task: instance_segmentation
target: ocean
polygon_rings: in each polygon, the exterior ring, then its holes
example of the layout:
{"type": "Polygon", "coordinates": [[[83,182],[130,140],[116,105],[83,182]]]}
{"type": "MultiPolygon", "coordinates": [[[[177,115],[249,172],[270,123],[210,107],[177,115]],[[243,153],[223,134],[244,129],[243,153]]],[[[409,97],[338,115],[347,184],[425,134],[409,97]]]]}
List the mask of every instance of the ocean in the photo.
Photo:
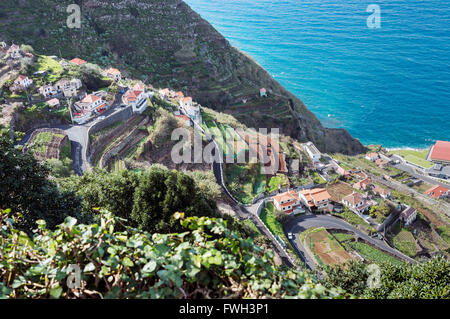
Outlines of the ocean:
{"type": "Polygon", "coordinates": [[[426,148],[436,140],[450,140],[450,6],[448,1],[434,0],[419,1],[415,0],[364,1],[359,0],[184,0],[228,39],[232,45],[249,54],[287,89],[300,98],[325,126],[345,128],[365,144],[380,144],[389,148],[407,147],[426,148]],[[368,28],[367,19],[373,12],[365,12],[369,4],[377,4],[380,9],[380,28],[368,28]]]}

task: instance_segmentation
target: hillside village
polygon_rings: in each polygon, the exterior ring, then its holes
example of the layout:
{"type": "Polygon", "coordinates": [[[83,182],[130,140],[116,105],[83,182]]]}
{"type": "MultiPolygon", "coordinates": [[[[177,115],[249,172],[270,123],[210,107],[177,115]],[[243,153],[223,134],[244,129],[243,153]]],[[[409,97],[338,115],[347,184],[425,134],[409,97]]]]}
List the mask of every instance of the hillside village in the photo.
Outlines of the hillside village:
{"type": "MultiPolygon", "coordinates": [[[[231,116],[202,106],[182,92],[164,88],[155,88],[149,84],[128,78],[126,72],[111,66],[104,70],[78,57],[68,60],[54,56],[36,55],[30,47],[1,42],[0,47],[0,98],[1,124],[24,133],[24,152],[31,151],[39,161],[57,160],[64,161],[65,175],[105,169],[115,173],[125,170],[139,172],[152,163],[161,163],[173,169],[213,171],[217,184],[223,187],[224,193],[220,201],[243,221],[252,221],[260,231],[268,236],[281,258],[314,269],[317,265],[340,263],[349,259],[372,261],[414,262],[439,254],[449,257],[450,241],[450,142],[438,141],[424,154],[417,151],[404,152],[371,145],[367,153],[355,156],[322,153],[311,141],[300,142],[282,135],[278,142],[269,138],[255,141],[241,131],[247,128],[231,116]],[[170,129],[184,127],[203,136],[203,145],[212,142],[223,155],[236,158],[251,151],[269,159],[266,164],[242,163],[175,165],[170,162],[170,150],[174,143],[170,139],[170,129]],[[301,233],[295,232],[309,216],[319,216],[323,221],[301,233]],[[327,229],[337,249],[329,251],[320,250],[318,243],[328,237],[327,229]],[[270,168],[275,161],[278,168],[262,175],[261,168],[270,168]],[[340,227],[328,227],[328,219],[336,220],[340,227]]],[[[259,92],[259,98],[269,98],[271,93],[262,87],[259,92]]],[[[256,137],[262,134],[251,131],[256,137]]]]}

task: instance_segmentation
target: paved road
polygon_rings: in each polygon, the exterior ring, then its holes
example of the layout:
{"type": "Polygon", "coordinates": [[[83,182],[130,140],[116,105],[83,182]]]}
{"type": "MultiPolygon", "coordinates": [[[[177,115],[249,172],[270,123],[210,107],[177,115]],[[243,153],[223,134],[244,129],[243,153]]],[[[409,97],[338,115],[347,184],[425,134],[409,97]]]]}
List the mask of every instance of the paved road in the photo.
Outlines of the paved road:
{"type": "Polygon", "coordinates": [[[294,239],[290,241],[293,246],[302,258],[307,266],[311,269],[315,269],[316,265],[303,246],[303,243],[300,243],[298,234],[310,228],[323,227],[327,229],[337,229],[350,231],[356,234],[357,236],[374,245],[381,250],[388,252],[407,262],[415,263],[415,261],[388,245],[383,241],[370,237],[364,233],[356,229],[344,221],[338,218],[326,215],[319,215],[309,214],[304,216],[291,218],[284,226],[285,233],[291,232],[294,236],[294,239]]]}

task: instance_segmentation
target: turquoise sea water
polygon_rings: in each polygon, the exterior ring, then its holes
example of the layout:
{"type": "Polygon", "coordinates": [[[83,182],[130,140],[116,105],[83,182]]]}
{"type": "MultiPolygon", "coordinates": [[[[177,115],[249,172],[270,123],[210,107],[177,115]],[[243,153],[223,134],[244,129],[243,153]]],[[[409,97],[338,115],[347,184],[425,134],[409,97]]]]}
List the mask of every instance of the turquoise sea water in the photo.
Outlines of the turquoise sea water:
{"type": "Polygon", "coordinates": [[[254,57],[271,75],[290,91],[302,99],[309,109],[315,113],[324,125],[331,127],[343,127],[365,144],[376,143],[389,147],[427,147],[437,139],[450,140],[450,6],[448,1],[436,0],[419,1],[415,0],[366,1],[356,0],[185,0],[189,5],[211,23],[235,46],[254,57]],[[381,29],[369,29],[365,21],[371,13],[365,12],[368,4],[379,4],[381,11],[381,29]]]}

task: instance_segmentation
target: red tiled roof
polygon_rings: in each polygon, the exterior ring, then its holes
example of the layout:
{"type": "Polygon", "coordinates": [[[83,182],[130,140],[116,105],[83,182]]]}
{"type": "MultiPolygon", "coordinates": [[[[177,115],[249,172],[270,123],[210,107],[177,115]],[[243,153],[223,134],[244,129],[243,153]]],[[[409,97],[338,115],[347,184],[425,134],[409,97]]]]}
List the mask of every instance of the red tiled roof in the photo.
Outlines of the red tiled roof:
{"type": "Polygon", "coordinates": [[[319,202],[324,200],[328,200],[332,197],[331,196],[326,189],[309,189],[311,190],[306,190],[300,191],[301,194],[305,196],[305,197],[308,201],[312,199],[316,202],[319,202]]]}
{"type": "Polygon", "coordinates": [[[117,69],[113,68],[112,68],[108,69],[107,72],[108,74],[117,75],[122,73],[117,69]]]}
{"type": "Polygon", "coordinates": [[[186,120],[186,121],[191,119],[188,119],[190,118],[185,115],[176,115],[176,117],[182,119],[182,120],[186,120]]]}
{"type": "Polygon", "coordinates": [[[439,185],[436,185],[434,186],[426,191],[425,190],[425,194],[429,195],[437,199],[441,196],[449,191],[449,189],[443,186],[439,185]]]}
{"type": "MultiPolygon", "coordinates": [[[[275,196],[274,197],[274,201],[278,202],[279,204],[281,201],[285,201],[287,200],[291,202],[294,201],[298,201],[299,199],[298,194],[297,196],[296,192],[291,190],[287,192],[279,194],[275,196]]],[[[280,205],[283,206],[283,204],[280,205]]]]}
{"type": "Polygon", "coordinates": [[[437,141],[434,146],[431,155],[431,159],[434,160],[439,160],[450,161],[450,142],[446,141],[437,141]]]}
{"type": "Polygon", "coordinates": [[[48,105],[53,106],[58,104],[61,102],[56,98],[54,98],[46,102],[48,105]]]}
{"type": "Polygon", "coordinates": [[[88,95],[80,102],[85,103],[91,103],[91,104],[99,100],[101,98],[95,95],[91,94],[89,95],[88,95]]]}
{"type": "Polygon", "coordinates": [[[359,193],[352,193],[352,194],[345,196],[342,200],[347,202],[353,205],[355,205],[359,203],[364,201],[364,197],[359,193]]]}
{"type": "Polygon", "coordinates": [[[28,78],[26,77],[28,76],[23,75],[19,75],[17,79],[14,81],[17,82],[22,81],[28,78]]]}
{"type": "Polygon", "coordinates": [[[143,83],[142,82],[138,82],[133,86],[133,90],[138,91],[144,91],[145,88],[143,83]]]}
{"type": "Polygon", "coordinates": [[[130,90],[126,92],[124,96],[124,99],[129,102],[136,101],[140,94],[144,91],[130,90]]]}
{"type": "Polygon", "coordinates": [[[87,63],[86,61],[79,58],[75,58],[69,61],[73,63],[75,64],[80,65],[87,63]]]}

